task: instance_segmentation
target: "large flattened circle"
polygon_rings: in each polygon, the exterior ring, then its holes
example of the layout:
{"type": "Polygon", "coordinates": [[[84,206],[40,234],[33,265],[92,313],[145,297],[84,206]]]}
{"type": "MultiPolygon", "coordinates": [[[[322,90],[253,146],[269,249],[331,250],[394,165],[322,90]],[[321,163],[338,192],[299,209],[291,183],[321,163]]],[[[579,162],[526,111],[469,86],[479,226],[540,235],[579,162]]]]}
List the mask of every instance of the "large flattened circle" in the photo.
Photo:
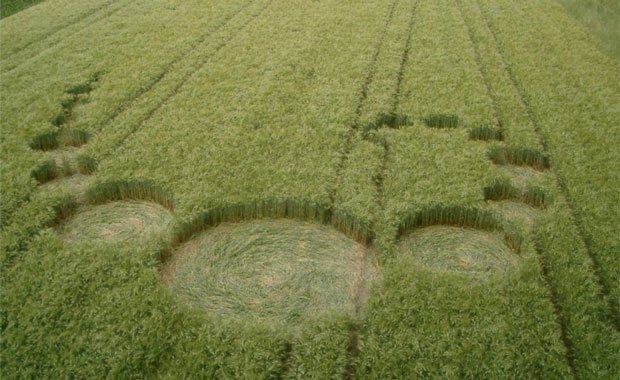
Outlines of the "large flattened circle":
{"type": "Polygon", "coordinates": [[[499,275],[505,275],[515,271],[519,267],[520,259],[505,243],[502,235],[498,232],[491,232],[474,229],[448,226],[432,226],[416,230],[404,237],[400,243],[401,252],[411,258],[415,264],[425,269],[439,273],[452,274],[457,274],[482,278],[499,275]]]}
{"type": "Polygon", "coordinates": [[[59,227],[59,231],[63,239],[68,242],[139,242],[155,234],[166,233],[172,226],[173,218],[171,212],[159,204],[142,201],[117,201],[100,205],[86,206],[59,227]]]}
{"type": "Polygon", "coordinates": [[[163,281],[181,301],[214,316],[233,319],[275,321],[293,325],[309,319],[330,313],[353,314],[364,300],[367,287],[378,274],[374,256],[365,247],[330,227],[316,223],[284,219],[254,220],[235,223],[225,223],[201,233],[175,251],[173,256],[163,269],[163,281]]]}

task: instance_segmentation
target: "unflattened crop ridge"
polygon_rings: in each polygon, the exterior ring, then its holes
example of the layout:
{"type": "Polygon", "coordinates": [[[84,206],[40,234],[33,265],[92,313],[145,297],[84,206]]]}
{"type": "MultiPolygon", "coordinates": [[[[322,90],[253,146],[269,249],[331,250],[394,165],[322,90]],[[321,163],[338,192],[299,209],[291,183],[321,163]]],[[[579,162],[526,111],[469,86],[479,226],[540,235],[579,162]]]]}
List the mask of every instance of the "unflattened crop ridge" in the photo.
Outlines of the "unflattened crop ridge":
{"type": "MultiPolygon", "coordinates": [[[[260,201],[241,202],[210,208],[187,221],[178,224],[174,232],[170,247],[174,248],[187,241],[197,234],[220,224],[268,218],[283,219],[294,219],[315,221],[322,224],[329,224],[350,238],[366,245],[370,243],[372,234],[366,227],[355,229],[355,225],[366,226],[361,222],[355,223],[347,220],[356,220],[353,215],[346,213],[342,214],[332,213],[329,205],[313,201],[294,199],[264,199],[260,201]]],[[[161,259],[166,260],[166,252],[161,259]]]]}
{"type": "Polygon", "coordinates": [[[481,126],[474,127],[469,130],[469,138],[472,140],[488,141],[492,140],[499,141],[503,141],[504,139],[502,129],[500,128],[487,125],[479,125],[481,126]]]}
{"type": "Polygon", "coordinates": [[[493,182],[483,188],[484,198],[486,201],[513,200],[522,202],[536,208],[544,208],[548,197],[545,190],[537,186],[529,186],[523,191],[515,187],[510,180],[504,178],[494,180],[493,182]]]}
{"type": "Polygon", "coordinates": [[[174,211],[174,201],[171,193],[163,187],[150,180],[114,180],[108,181],[98,182],[87,190],[85,197],[87,203],[93,205],[104,204],[112,201],[129,200],[145,200],[157,203],[171,211],[174,211]]]}
{"type": "Polygon", "coordinates": [[[489,159],[494,163],[498,165],[505,165],[509,164],[519,166],[529,166],[536,170],[541,171],[548,170],[550,167],[550,161],[547,155],[537,150],[525,147],[507,147],[493,146],[488,152],[489,159]]]}
{"type": "Polygon", "coordinates": [[[456,128],[460,126],[462,122],[458,116],[453,114],[432,114],[422,118],[427,127],[431,128],[446,129],[456,128]]]}
{"type": "MultiPolygon", "coordinates": [[[[391,111],[386,113],[381,113],[372,121],[365,124],[361,127],[361,132],[363,137],[367,138],[369,134],[373,131],[377,131],[383,128],[398,129],[404,126],[409,126],[413,124],[412,118],[407,115],[400,114],[396,113],[396,109],[397,105],[391,106],[391,111]]],[[[399,84],[396,87],[397,89],[396,93],[398,93],[399,84]]]]}

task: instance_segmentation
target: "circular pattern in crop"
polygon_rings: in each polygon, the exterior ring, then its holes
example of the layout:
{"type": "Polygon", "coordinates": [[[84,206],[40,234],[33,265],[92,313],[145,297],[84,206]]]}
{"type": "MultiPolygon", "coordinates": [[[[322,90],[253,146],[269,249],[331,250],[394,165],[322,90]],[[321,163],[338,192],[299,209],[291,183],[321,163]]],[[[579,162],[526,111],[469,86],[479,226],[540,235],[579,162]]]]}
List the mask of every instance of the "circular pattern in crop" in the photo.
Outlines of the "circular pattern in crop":
{"type": "Polygon", "coordinates": [[[60,226],[59,230],[63,239],[69,242],[111,242],[140,241],[154,234],[159,234],[169,230],[172,225],[172,215],[170,211],[158,204],[144,201],[117,201],[100,205],[84,207],[73,217],[60,226]]]}
{"type": "Polygon", "coordinates": [[[538,210],[526,203],[509,200],[502,200],[504,201],[494,202],[492,204],[493,209],[495,210],[505,218],[509,220],[517,221],[528,229],[532,229],[534,226],[536,218],[538,214],[538,210]]]}
{"type": "Polygon", "coordinates": [[[527,166],[506,165],[502,168],[509,174],[512,181],[516,187],[521,188],[525,188],[529,183],[536,182],[540,182],[544,176],[543,172],[539,171],[527,166]]]}
{"type": "Polygon", "coordinates": [[[506,274],[513,271],[518,267],[520,259],[505,243],[501,234],[474,229],[448,226],[431,226],[416,230],[404,237],[400,243],[401,252],[407,254],[415,263],[424,268],[439,273],[447,273],[460,274],[479,277],[506,274]]]}
{"type": "Polygon", "coordinates": [[[354,314],[363,303],[368,285],[378,276],[373,254],[362,245],[330,227],[316,223],[284,219],[246,221],[237,223],[225,223],[201,233],[179,247],[162,271],[163,281],[180,300],[213,316],[232,319],[258,320],[296,325],[311,318],[332,313],[354,314]]]}

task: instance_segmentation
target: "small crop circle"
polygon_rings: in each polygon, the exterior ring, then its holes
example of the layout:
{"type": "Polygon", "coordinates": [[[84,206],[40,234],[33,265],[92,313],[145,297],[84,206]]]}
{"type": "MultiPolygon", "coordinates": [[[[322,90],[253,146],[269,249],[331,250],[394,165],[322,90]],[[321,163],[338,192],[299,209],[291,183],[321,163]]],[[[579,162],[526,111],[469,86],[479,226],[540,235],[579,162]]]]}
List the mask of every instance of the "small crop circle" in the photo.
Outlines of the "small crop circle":
{"type": "Polygon", "coordinates": [[[518,267],[520,259],[505,243],[502,234],[474,229],[448,226],[431,226],[416,230],[402,239],[400,243],[401,252],[409,256],[419,266],[435,272],[458,274],[483,278],[495,275],[501,275],[511,273],[518,267]]]}
{"type": "Polygon", "coordinates": [[[505,201],[493,202],[492,207],[500,214],[507,219],[519,222],[528,229],[533,229],[539,210],[525,203],[508,200],[503,200],[505,201]]]}
{"type": "Polygon", "coordinates": [[[88,206],[78,211],[76,215],[58,227],[64,241],[73,242],[123,242],[140,241],[154,234],[163,233],[171,228],[173,219],[170,211],[158,204],[144,201],[117,201],[99,205],[88,206]]]}
{"type": "Polygon", "coordinates": [[[364,300],[367,286],[378,275],[373,255],[362,245],[330,227],[316,223],[284,219],[266,220],[253,220],[236,223],[224,223],[203,232],[179,247],[162,269],[163,281],[182,302],[215,316],[232,319],[273,321],[293,325],[314,317],[330,313],[353,314],[364,300]]]}

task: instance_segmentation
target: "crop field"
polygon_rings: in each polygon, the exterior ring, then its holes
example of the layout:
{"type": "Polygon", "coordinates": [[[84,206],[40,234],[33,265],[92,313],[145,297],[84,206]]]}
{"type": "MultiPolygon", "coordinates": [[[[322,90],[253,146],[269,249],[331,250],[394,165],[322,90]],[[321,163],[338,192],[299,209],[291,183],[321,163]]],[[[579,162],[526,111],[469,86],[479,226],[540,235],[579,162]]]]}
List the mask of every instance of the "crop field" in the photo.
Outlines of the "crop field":
{"type": "Polygon", "coordinates": [[[620,378],[620,64],[604,52],[592,33],[555,0],[225,0],[46,0],[0,20],[0,378],[422,378],[620,378]]]}
{"type": "Polygon", "coordinates": [[[585,25],[592,33],[596,38],[602,50],[617,60],[620,60],[620,2],[612,0],[558,0],[572,16],[585,25]]]}

